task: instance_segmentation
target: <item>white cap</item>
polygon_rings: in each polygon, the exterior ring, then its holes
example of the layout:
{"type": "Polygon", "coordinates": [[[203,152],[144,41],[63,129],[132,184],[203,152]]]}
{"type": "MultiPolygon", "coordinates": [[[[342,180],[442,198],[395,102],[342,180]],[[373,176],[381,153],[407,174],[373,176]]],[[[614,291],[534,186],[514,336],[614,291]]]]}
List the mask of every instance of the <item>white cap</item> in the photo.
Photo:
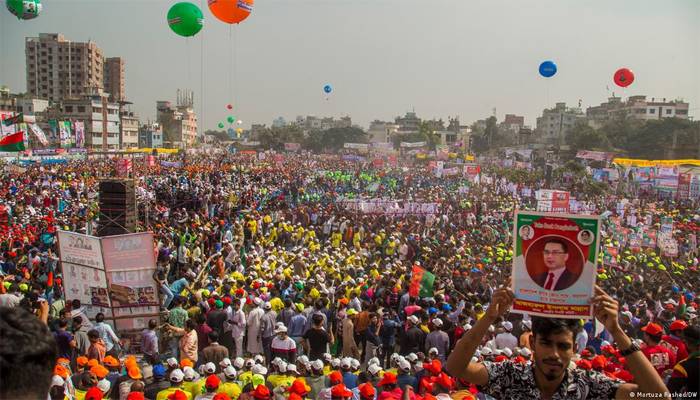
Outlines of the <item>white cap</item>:
{"type": "Polygon", "coordinates": [[[466,331],[468,331],[472,329],[472,325],[468,323],[464,325],[463,328],[466,331]]]}
{"type": "Polygon", "coordinates": [[[283,333],[287,333],[287,328],[284,326],[279,326],[281,327],[277,327],[274,332],[276,334],[283,333]]]}
{"type": "Polygon", "coordinates": [[[339,367],[341,363],[340,359],[337,358],[333,358],[330,363],[333,368],[335,368],[339,367]]]}
{"type": "Polygon", "coordinates": [[[253,374],[266,375],[267,375],[267,368],[266,368],[261,365],[257,364],[253,366],[252,371],[253,374]]]}
{"type": "Polygon", "coordinates": [[[437,354],[435,355],[439,354],[438,349],[434,347],[433,347],[429,349],[428,353],[431,354],[437,354]]]}
{"type": "Polygon", "coordinates": [[[313,370],[319,371],[323,370],[323,362],[320,360],[315,360],[311,362],[311,366],[313,370]]]}
{"type": "Polygon", "coordinates": [[[324,353],[323,356],[323,360],[325,360],[327,362],[331,362],[331,361],[333,358],[331,354],[329,353],[324,353]]]}
{"type": "Polygon", "coordinates": [[[282,361],[281,361],[277,363],[277,367],[280,373],[283,373],[287,372],[288,368],[288,364],[286,362],[282,361]]]}
{"type": "Polygon", "coordinates": [[[400,360],[398,364],[398,368],[405,372],[406,372],[410,371],[411,365],[411,363],[407,360],[403,359],[405,360],[400,360]]]}
{"type": "Polygon", "coordinates": [[[354,369],[359,369],[360,365],[360,364],[359,360],[355,359],[351,359],[351,367],[354,369]]]}
{"type": "Polygon", "coordinates": [[[249,367],[249,368],[254,366],[255,365],[255,361],[252,359],[248,359],[244,361],[244,366],[249,367]]]}
{"type": "Polygon", "coordinates": [[[351,367],[351,359],[347,357],[345,358],[343,358],[340,363],[341,368],[346,369],[352,368],[351,367]]]}
{"type": "Polygon", "coordinates": [[[530,357],[532,354],[531,350],[526,347],[520,349],[520,355],[524,357],[530,357]]]}
{"type": "Polygon", "coordinates": [[[103,394],[107,393],[110,389],[111,388],[111,384],[109,380],[105,379],[101,379],[100,382],[99,380],[96,386],[97,386],[103,394]]]}
{"type": "Polygon", "coordinates": [[[371,374],[376,376],[382,369],[380,366],[375,364],[372,364],[368,366],[367,371],[371,374]]]}
{"type": "Polygon", "coordinates": [[[439,328],[443,326],[443,322],[440,318],[436,318],[432,320],[433,325],[439,328]]]}
{"type": "Polygon", "coordinates": [[[305,364],[309,363],[309,359],[308,356],[304,355],[300,355],[302,356],[297,357],[297,362],[304,364],[305,364]]]}
{"type": "Polygon", "coordinates": [[[488,329],[488,332],[492,333],[495,332],[495,327],[492,325],[490,325],[488,329]]]}
{"type": "Polygon", "coordinates": [[[390,357],[390,361],[393,362],[395,361],[400,357],[398,353],[392,353],[390,357]]]}
{"type": "Polygon", "coordinates": [[[224,358],[219,362],[219,366],[223,369],[224,369],[227,367],[232,365],[231,360],[228,358],[224,358]]]}
{"type": "Polygon", "coordinates": [[[376,357],[374,357],[369,360],[368,365],[374,365],[372,364],[380,365],[380,362],[378,358],[376,357]]]}
{"type": "Polygon", "coordinates": [[[52,378],[51,384],[52,388],[54,386],[64,386],[65,384],[65,380],[61,377],[57,375],[54,375],[52,378]]]}
{"type": "Polygon", "coordinates": [[[512,350],[509,348],[505,348],[502,350],[502,354],[510,358],[513,354],[512,350]]]}
{"type": "Polygon", "coordinates": [[[262,298],[261,300],[259,297],[255,297],[253,301],[255,305],[259,306],[263,304],[262,298]]]}
{"type": "Polygon", "coordinates": [[[414,353],[410,353],[404,358],[410,362],[416,362],[414,361],[418,360],[418,356],[414,353]]]}
{"type": "Polygon", "coordinates": [[[414,315],[412,315],[408,317],[407,320],[408,321],[413,324],[415,325],[419,323],[419,322],[418,318],[414,315]]]}
{"type": "Polygon", "coordinates": [[[282,360],[280,357],[276,357],[271,361],[271,365],[278,366],[282,360]]]}
{"type": "Polygon", "coordinates": [[[230,365],[225,368],[224,368],[223,372],[226,377],[235,378],[237,374],[235,369],[231,366],[230,365]]]}
{"type": "Polygon", "coordinates": [[[512,322],[506,321],[502,323],[502,326],[505,330],[510,332],[513,328],[512,322]]]}
{"type": "Polygon", "coordinates": [[[265,302],[263,306],[264,309],[266,310],[270,310],[272,307],[270,302],[265,302]]]}
{"type": "Polygon", "coordinates": [[[193,368],[186,366],[183,370],[184,374],[184,378],[189,381],[191,381],[195,379],[196,374],[193,368]]]}
{"type": "Polygon", "coordinates": [[[245,364],[245,360],[241,357],[236,357],[233,362],[233,366],[236,368],[240,369],[241,367],[242,369],[245,364]]]}
{"type": "Polygon", "coordinates": [[[178,383],[182,382],[184,378],[184,374],[182,370],[178,368],[173,370],[170,374],[169,380],[172,382],[178,383]]]}
{"type": "Polygon", "coordinates": [[[264,357],[262,355],[258,354],[259,355],[255,355],[254,358],[253,358],[256,363],[262,364],[264,361],[264,357]]]}
{"type": "Polygon", "coordinates": [[[532,321],[530,320],[523,320],[522,322],[523,326],[524,326],[529,330],[533,329],[532,328],[532,321]]]}
{"type": "Polygon", "coordinates": [[[480,360],[476,357],[472,357],[471,362],[472,363],[478,363],[479,361],[480,360]]]}
{"type": "Polygon", "coordinates": [[[213,362],[209,362],[205,364],[204,365],[204,369],[203,367],[204,372],[208,373],[209,374],[214,374],[216,371],[216,366],[213,362]]]}
{"type": "Polygon", "coordinates": [[[492,355],[493,353],[492,349],[489,347],[483,347],[480,352],[481,352],[481,355],[486,356],[492,355]]]}
{"type": "Polygon", "coordinates": [[[288,364],[286,367],[287,372],[292,372],[298,374],[298,370],[296,365],[294,364],[288,364]]]}
{"type": "Polygon", "coordinates": [[[166,360],[166,364],[167,363],[169,367],[176,367],[178,366],[178,362],[176,358],[172,357],[166,360]]]}

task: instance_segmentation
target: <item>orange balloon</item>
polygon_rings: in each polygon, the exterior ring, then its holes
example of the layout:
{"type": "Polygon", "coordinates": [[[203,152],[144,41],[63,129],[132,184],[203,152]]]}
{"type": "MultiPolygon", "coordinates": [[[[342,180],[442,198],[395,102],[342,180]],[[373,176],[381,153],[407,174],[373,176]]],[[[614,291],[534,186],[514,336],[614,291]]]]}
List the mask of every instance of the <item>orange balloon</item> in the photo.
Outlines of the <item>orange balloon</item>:
{"type": "Polygon", "coordinates": [[[231,24],[236,24],[241,22],[249,16],[253,8],[254,0],[208,0],[209,9],[216,18],[224,22],[231,24]]]}

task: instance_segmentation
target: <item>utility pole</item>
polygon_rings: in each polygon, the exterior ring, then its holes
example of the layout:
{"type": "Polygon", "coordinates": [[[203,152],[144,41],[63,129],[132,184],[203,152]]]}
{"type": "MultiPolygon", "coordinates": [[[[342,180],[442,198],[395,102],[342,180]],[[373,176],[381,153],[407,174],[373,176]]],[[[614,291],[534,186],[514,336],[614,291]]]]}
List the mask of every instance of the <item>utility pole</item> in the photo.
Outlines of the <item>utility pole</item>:
{"type": "Polygon", "coordinates": [[[106,152],[108,147],[107,119],[108,115],[107,109],[108,105],[108,101],[107,97],[103,94],[101,94],[102,102],[102,152],[106,152]]]}

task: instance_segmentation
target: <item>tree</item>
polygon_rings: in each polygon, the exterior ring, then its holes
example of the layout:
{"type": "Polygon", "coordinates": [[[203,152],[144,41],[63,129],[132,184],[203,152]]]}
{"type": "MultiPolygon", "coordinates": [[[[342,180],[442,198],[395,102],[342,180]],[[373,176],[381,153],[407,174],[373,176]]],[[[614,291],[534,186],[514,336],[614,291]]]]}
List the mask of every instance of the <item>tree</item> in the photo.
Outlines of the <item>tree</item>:
{"type": "Polygon", "coordinates": [[[367,133],[361,129],[356,127],[345,127],[341,128],[333,128],[323,131],[311,131],[303,142],[304,147],[317,152],[326,151],[331,151],[335,152],[344,147],[345,143],[367,143],[367,133]]]}
{"type": "Polygon", "coordinates": [[[603,131],[594,129],[585,122],[579,120],[568,134],[566,139],[573,152],[581,150],[600,150],[604,151],[611,150],[612,147],[609,140],[603,131]]]}
{"type": "Polygon", "coordinates": [[[257,132],[257,139],[263,148],[268,148],[280,151],[284,149],[284,143],[301,143],[304,139],[303,131],[298,126],[292,125],[287,125],[289,126],[265,128],[257,132]]]}

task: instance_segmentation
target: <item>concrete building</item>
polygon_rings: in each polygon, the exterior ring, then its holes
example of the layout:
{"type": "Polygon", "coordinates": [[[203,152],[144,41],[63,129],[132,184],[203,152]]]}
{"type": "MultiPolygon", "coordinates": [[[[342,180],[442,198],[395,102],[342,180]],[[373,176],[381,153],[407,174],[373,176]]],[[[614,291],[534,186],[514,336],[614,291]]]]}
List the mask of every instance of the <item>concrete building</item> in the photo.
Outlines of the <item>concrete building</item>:
{"type": "Polygon", "coordinates": [[[194,100],[192,91],[182,91],[178,90],[177,102],[175,107],[168,101],[157,101],[157,120],[163,131],[163,146],[167,148],[185,148],[194,146],[197,141],[197,116],[194,110],[194,100]]]}
{"type": "Polygon", "coordinates": [[[158,123],[143,124],[139,130],[138,142],[138,146],[142,148],[158,148],[163,147],[163,133],[161,127],[158,123]]]}
{"type": "Polygon", "coordinates": [[[627,101],[622,101],[622,98],[614,96],[608,98],[608,101],[597,106],[593,106],[586,109],[586,116],[590,125],[595,128],[599,128],[609,120],[618,117],[635,119],[640,120],[656,120],[666,118],[674,118],[688,119],[689,103],[679,100],[667,101],[667,98],[653,98],[649,101],[645,95],[629,96],[627,101]]]}
{"type": "Polygon", "coordinates": [[[42,33],[37,37],[27,37],[25,43],[27,93],[32,96],[55,101],[96,94],[98,89],[103,88],[104,60],[102,50],[92,41],[85,43],[68,41],[62,34],[54,33],[42,33]]]}
{"type": "Polygon", "coordinates": [[[399,126],[399,131],[402,133],[414,132],[418,132],[421,123],[421,119],[417,116],[415,112],[408,112],[402,117],[399,116],[395,118],[395,124],[399,126]]]}
{"type": "Polygon", "coordinates": [[[536,135],[535,142],[546,145],[566,146],[566,137],[577,121],[585,119],[585,116],[579,108],[571,108],[566,106],[565,102],[556,103],[554,108],[543,110],[542,116],[537,118],[535,134],[536,135]]]}
{"type": "Polygon", "coordinates": [[[0,110],[6,112],[16,112],[16,102],[17,96],[11,92],[9,88],[2,86],[4,87],[0,87],[0,110]]]}
{"type": "MultiPolygon", "coordinates": [[[[352,119],[348,116],[342,117],[338,119],[331,117],[321,117],[321,118],[314,116],[297,116],[296,120],[294,124],[306,132],[321,130],[326,130],[334,128],[348,128],[352,126],[352,119]]],[[[273,122],[273,126],[275,126],[275,122],[273,122]]]]}
{"type": "Polygon", "coordinates": [[[103,145],[104,119],[106,115],[107,150],[116,150],[120,148],[120,118],[119,114],[120,106],[118,103],[109,102],[103,103],[103,96],[84,96],[84,98],[64,100],[61,105],[53,109],[47,109],[46,116],[47,120],[50,118],[62,120],[79,121],[83,121],[85,126],[85,146],[97,150],[101,150],[103,145]],[[106,110],[103,110],[103,104],[106,104],[106,110]]]}
{"type": "Polygon", "coordinates": [[[138,147],[139,141],[139,130],[140,122],[137,116],[131,111],[122,109],[121,114],[121,148],[125,149],[138,147]]]}
{"type": "Polygon", "coordinates": [[[521,129],[524,125],[524,116],[519,116],[512,114],[506,114],[503,121],[499,127],[502,131],[506,131],[510,132],[514,134],[519,134],[521,129]]]}
{"type": "Polygon", "coordinates": [[[370,123],[369,131],[367,132],[369,141],[371,143],[380,143],[391,142],[393,136],[399,133],[399,125],[395,124],[391,122],[387,122],[376,120],[370,123]]]}
{"type": "Polygon", "coordinates": [[[23,113],[26,115],[33,115],[44,112],[49,106],[49,101],[44,99],[32,98],[20,98],[22,97],[16,99],[16,111],[23,113]]]}
{"type": "Polygon", "coordinates": [[[113,57],[111,58],[106,58],[104,64],[104,91],[110,94],[110,101],[117,102],[126,101],[125,88],[125,63],[123,59],[119,57],[113,57]]]}

